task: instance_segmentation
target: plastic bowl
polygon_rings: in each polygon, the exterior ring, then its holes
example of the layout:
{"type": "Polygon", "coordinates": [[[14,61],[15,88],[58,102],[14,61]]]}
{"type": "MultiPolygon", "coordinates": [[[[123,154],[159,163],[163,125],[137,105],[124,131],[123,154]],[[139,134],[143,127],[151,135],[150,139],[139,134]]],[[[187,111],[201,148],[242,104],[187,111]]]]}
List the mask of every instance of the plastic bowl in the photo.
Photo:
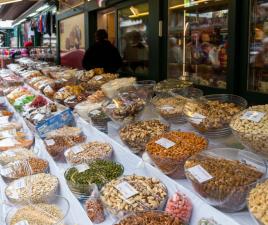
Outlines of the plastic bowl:
{"type": "Polygon", "coordinates": [[[220,137],[225,136],[231,134],[231,130],[229,124],[233,116],[245,109],[247,106],[247,101],[243,98],[239,96],[228,94],[217,94],[213,95],[209,95],[201,97],[200,100],[192,100],[187,102],[183,110],[186,118],[189,123],[200,132],[208,136],[213,137],[220,137]]]}
{"type": "Polygon", "coordinates": [[[268,134],[267,121],[268,115],[267,113],[268,105],[264,105],[262,106],[254,106],[249,108],[234,116],[230,124],[230,126],[235,137],[249,150],[267,159],[268,159],[268,141],[267,143],[268,134]],[[242,119],[242,116],[247,112],[251,112],[249,111],[264,113],[264,117],[258,122],[251,121],[246,119],[242,119]]]}
{"type": "MultiPolygon", "coordinates": [[[[61,211],[61,215],[54,221],[50,221],[52,220],[52,216],[53,215],[49,216],[49,211],[44,211],[44,209],[41,209],[34,214],[25,214],[23,217],[21,214],[20,220],[15,222],[14,220],[12,223],[12,219],[20,209],[22,209],[26,207],[34,207],[37,211],[38,209],[38,204],[33,204],[25,206],[12,208],[7,214],[5,221],[7,225],[13,225],[17,222],[29,219],[40,219],[40,223],[42,222],[48,225],[61,225],[65,224],[70,208],[70,204],[68,200],[64,197],[56,195],[54,198],[46,201],[45,204],[53,205],[57,206],[60,211],[61,211]],[[45,214],[47,215],[47,220],[43,221],[41,220],[42,218],[46,219],[45,214]]],[[[33,225],[33,224],[29,222],[28,221],[29,225],[33,225]]]]}
{"type": "Polygon", "coordinates": [[[221,148],[217,149],[214,149],[202,152],[193,156],[186,161],[185,166],[185,173],[188,180],[191,184],[196,192],[209,204],[226,212],[234,212],[239,211],[245,208],[247,195],[251,189],[255,187],[257,183],[263,180],[266,175],[267,169],[267,164],[262,158],[250,152],[231,148],[221,148]]]}

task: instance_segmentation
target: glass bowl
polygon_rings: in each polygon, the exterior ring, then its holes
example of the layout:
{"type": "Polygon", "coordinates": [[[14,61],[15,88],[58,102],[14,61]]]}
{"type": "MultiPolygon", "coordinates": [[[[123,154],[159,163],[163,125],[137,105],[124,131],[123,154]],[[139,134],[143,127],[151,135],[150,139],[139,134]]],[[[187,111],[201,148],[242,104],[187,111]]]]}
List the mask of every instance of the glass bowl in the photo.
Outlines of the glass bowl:
{"type": "Polygon", "coordinates": [[[146,103],[145,99],[141,98],[136,92],[136,89],[132,89],[134,91],[129,91],[131,89],[127,89],[129,90],[127,91],[123,91],[117,95],[114,99],[106,101],[102,106],[102,109],[111,120],[117,124],[121,126],[132,122],[136,120],[141,115],[144,110],[146,103]]]}
{"type": "Polygon", "coordinates": [[[132,123],[129,124],[125,126],[119,131],[119,135],[123,143],[126,144],[133,153],[137,154],[144,151],[146,149],[146,145],[150,139],[154,137],[162,134],[168,131],[169,131],[170,126],[168,124],[158,120],[148,120],[144,121],[139,121],[132,123]]]}
{"type": "Polygon", "coordinates": [[[88,164],[82,164],[75,166],[69,168],[65,171],[64,176],[68,186],[74,195],[79,199],[85,199],[89,197],[96,184],[100,190],[103,185],[104,185],[114,179],[121,176],[124,172],[124,168],[121,164],[106,160],[96,160],[88,164]],[[117,170],[112,172],[111,170],[107,171],[107,166],[105,169],[104,164],[106,165],[109,164],[111,169],[113,163],[113,168],[117,170]]]}
{"type": "Polygon", "coordinates": [[[31,204],[19,207],[15,207],[10,210],[7,214],[6,219],[5,218],[6,225],[14,225],[19,222],[22,221],[26,220],[27,221],[29,225],[41,224],[52,225],[64,225],[66,221],[65,221],[70,209],[70,204],[68,200],[64,197],[56,195],[53,199],[50,199],[41,204],[31,204]],[[50,215],[51,206],[54,207],[52,208],[57,207],[57,211],[58,215],[56,216],[55,217],[54,211],[53,215],[50,215]],[[23,209],[28,209],[26,213],[23,216],[23,209]],[[33,213],[29,213],[28,214],[29,210],[33,210],[33,213]],[[12,220],[16,216],[17,219],[12,220]],[[32,221],[37,221],[34,223],[30,222],[32,221]],[[54,220],[51,218],[54,217],[54,220]],[[18,214],[21,213],[20,215],[18,214]]]}
{"type": "Polygon", "coordinates": [[[242,150],[230,148],[220,148],[205,151],[197,154],[187,160],[184,167],[187,179],[191,184],[193,188],[199,195],[202,198],[209,204],[225,212],[234,212],[239,211],[245,208],[247,195],[251,189],[255,187],[257,183],[265,178],[267,170],[267,163],[261,158],[253,153],[242,150]]]}
{"type": "Polygon", "coordinates": [[[230,126],[235,137],[249,150],[267,159],[268,159],[268,144],[267,140],[268,134],[268,116],[267,112],[268,108],[268,105],[261,105],[259,106],[253,106],[245,110],[233,117],[231,121],[230,126]],[[257,119],[258,115],[262,115],[264,117],[257,119]],[[248,115],[250,119],[246,119],[244,115],[248,115]],[[258,122],[254,122],[254,116],[258,122]]]}
{"type": "Polygon", "coordinates": [[[164,174],[169,175],[175,176],[180,179],[185,178],[184,169],[184,164],[187,159],[193,155],[197,153],[206,149],[208,145],[208,141],[203,137],[199,136],[191,132],[187,132],[171,131],[153,138],[147,143],[146,147],[146,151],[153,162],[164,174]]]}
{"type": "Polygon", "coordinates": [[[268,224],[267,217],[267,201],[268,191],[267,193],[268,187],[268,181],[267,178],[264,182],[260,183],[254,188],[251,190],[248,196],[247,205],[249,212],[256,225],[266,225],[268,224]]]}
{"type": "Polygon", "coordinates": [[[216,94],[214,95],[209,95],[201,97],[199,100],[191,100],[186,103],[183,110],[186,118],[189,123],[196,129],[200,132],[208,136],[213,137],[220,137],[225,136],[231,134],[231,130],[229,124],[233,116],[243,110],[247,107],[247,101],[243,98],[239,96],[228,94],[216,94]]]}
{"type": "Polygon", "coordinates": [[[168,92],[174,89],[181,89],[192,86],[193,84],[194,83],[190,81],[186,81],[177,79],[166,79],[168,80],[164,80],[156,84],[154,90],[156,94],[156,95],[168,92]]]}
{"type": "Polygon", "coordinates": [[[134,86],[137,87],[139,96],[143,96],[144,99],[146,99],[147,103],[148,101],[149,103],[152,98],[154,94],[154,88],[156,84],[156,81],[152,80],[143,80],[141,81],[136,81],[136,85],[135,83],[134,86]]]}

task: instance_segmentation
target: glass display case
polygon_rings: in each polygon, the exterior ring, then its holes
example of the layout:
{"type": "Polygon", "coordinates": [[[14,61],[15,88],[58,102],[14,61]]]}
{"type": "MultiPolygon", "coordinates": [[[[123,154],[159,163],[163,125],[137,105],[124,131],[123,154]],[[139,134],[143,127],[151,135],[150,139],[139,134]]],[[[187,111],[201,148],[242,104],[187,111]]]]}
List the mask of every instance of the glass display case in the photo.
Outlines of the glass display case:
{"type": "Polygon", "coordinates": [[[195,84],[205,86],[225,89],[227,85],[228,57],[228,32],[229,0],[169,0],[168,11],[169,15],[168,22],[168,64],[167,73],[169,78],[177,78],[183,76],[194,81],[195,84]]]}
{"type": "Polygon", "coordinates": [[[249,33],[250,35],[249,44],[250,44],[249,49],[249,56],[248,61],[249,68],[247,84],[247,90],[250,91],[264,93],[268,94],[268,0],[252,0],[251,3],[250,29],[249,33]]]}
{"type": "Polygon", "coordinates": [[[148,75],[149,61],[149,53],[148,34],[149,12],[149,3],[142,3],[140,4],[134,5],[124,8],[118,10],[118,47],[121,55],[123,59],[123,63],[122,72],[134,75],[135,76],[144,75],[148,75]]]}

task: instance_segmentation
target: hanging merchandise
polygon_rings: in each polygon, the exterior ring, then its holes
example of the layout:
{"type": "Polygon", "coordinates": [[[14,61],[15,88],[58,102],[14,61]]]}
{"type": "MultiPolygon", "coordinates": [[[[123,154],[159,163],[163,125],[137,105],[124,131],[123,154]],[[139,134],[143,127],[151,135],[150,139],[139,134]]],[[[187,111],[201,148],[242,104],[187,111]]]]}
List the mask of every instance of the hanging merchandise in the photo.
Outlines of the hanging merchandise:
{"type": "Polygon", "coordinates": [[[38,25],[38,32],[41,33],[42,33],[43,29],[43,25],[42,21],[43,19],[42,15],[39,16],[38,25]]]}

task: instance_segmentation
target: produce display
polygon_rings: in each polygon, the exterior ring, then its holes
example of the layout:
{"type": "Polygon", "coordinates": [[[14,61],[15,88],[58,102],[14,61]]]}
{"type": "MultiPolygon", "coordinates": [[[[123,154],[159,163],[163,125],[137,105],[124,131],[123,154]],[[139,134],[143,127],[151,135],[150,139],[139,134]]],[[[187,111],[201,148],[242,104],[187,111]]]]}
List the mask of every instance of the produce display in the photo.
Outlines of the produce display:
{"type": "Polygon", "coordinates": [[[69,168],[65,173],[65,178],[70,188],[74,193],[79,194],[89,195],[90,191],[91,191],[90,187],[94,184],[95,184],[100,188],[106,183],[122,175],[124,171],[124,170],[123,166],[119,164],[112,161],[101,160],[98,160],[94,161],[89,164],[81,164],[74,167],[69,168]]]}
{"type": "Polygon", "coordinates": [[[180,220],[173,217],[166,213],[161,212],[157,211],[150,211],[146,212],[143,212],[137,213],[133,215],[128,216],[124,218],[115,224],[116,225],[138,225],[142,224],[151,225],[161,225],[165,224],[170,225],[183,225],[183,221],[182,223],[180,220]]]}
{"type": "Polygon", "coordinates": [[[145,150],[147,142],[152,138],[156,136],[160,135],[168,131],[169,130],[169,126],[163,123],[158,120],[149,120],[147,121],[140,121],[133,123],[129,124],[122,128],[119,132],[121,140],[128,145],[131,150],[135,153],[138,153],[145,150]]]}
{"type": "Polygon", "coordinates": [[[195,134],[196,133],[187,132],[171,131],[153,138],[148,142],[146,146],[146,150],[151,158],[155,164],[163,173],[168,174],[177,173],[180,178],[184,177],[184,164],[187,159],[191,156],[207,148],[208,144],[207,140],[204,138],[195,134]]]}
{"type": "Polygon", "coordinates": [[[6,187],[5,192],[6,195],[10,202],[14,203],[15,204],[26,204],[30,202],[35,203],[39,203],[44,202],[48,199],[54,197],[58,190],[58,184],[59,186],[58,178],[49,174],[41,173],[33,175],[24,177],[16,180],[12,182],[6,187]]]}
{"type": "Polygon", "coordinates": [[[266,173],[267,167],[265,162],[261,158],[254,155],[241,154],[240,150],[234,149],[218,149],[210,150],[196,155],[187,160],[185,164],[185,169],[187,178],[191,183],[196,192],[210,204],[229,212],[242,210],[246,205],[246,197],[251,188],[253,188],[256,183],[262,179],[266,173]],[[229,152],[230,156],[226,156],[220,151],[229,152]],[[199,175],[203,173],[203,176],[199,175]]]}
{"type": "Polygon", "coordinates": [[[22,160],[34,157],[36,156],[31,150],[24,148],[15,148],[2,152],[0,152],[0,164],[3,166],[7,164],[15,161],[22,160]]]}
{"type": "Polygon", "coordinates": [[[148,210],[153,210],[160,209],[165,205],[166,199],[168,195],[166,187],[161,182],[161,181],[155,178],[146,177],[142,176],[132,175],[130,176],[126,176],[113,180],[104,186],[101,191],[101,199],[109,212],[115,215],[124,215],[131,212],[140,212],[148,210]],[[128,186],[129,191],[124,191],[123,186],[128,186]]]}
{"type": "Polygon", "coordinates": [[[268,145],[267,141],[268,129],[268,115],[267,113],[268,109],[268,105],[258,105],[256,106],[252,106],[235,116],[231,122],[230,126],[235,136],[246,146],[251,150],[258,154],[260,154],[266,158],[268,157],[268,145]]]}
{"type": "Polygon", "coordinates": [[[195,101],[195,100],[187,102],[184,109],[184,112],[189,123],[199,131],[205,133],[212,135],[219,135],[221,136],[226,134],[230,134],[229,124],[233,116],[246,108],[247,104],[246,100],[241,97],[233,95],[211,95],[209,96],[204,96],[201,100],[195,101]]]}
{"type": "Polygon", "coordinates": [[[67,149],[72,147],[85,141],[86,139],[80,128],[76,127],[70,127],[66,126],[61,128],[47,133],[44,141],[48,152],[52,157],[60,157],[63,152],[67,149]]]}
{"type": "Polygon", "coordinates": [[[13,162],[11,162],[1,168],[0,173],[4,180],[11,181],[22,177],[39,173],[48,172],[49,167],[48,162],[42,159],[36,158],[27,158],[29,159],[20,160],[13,162]]]}
{"type": "Polygon", "coordinates": [[[107,159],[111,158],[112,154],[112,148],[109,144],[98,142],[91,142],[83,144],[71,148],[67,151],[65,153],[65,157],[67,161],[71,164],[76,164],[89,163],[95,160],[100,159],[107,159]]]}
{"type": "Polygon", "coordinates": [[[250,191],[248,198],[248,207],[250,212],[256,219],[259,223],[260,224],[267,225],[268,223],[268,214],[267,216],[268,209],[268,205],[267,201],[268,195],[268,180],[266,180],[266,181],[257,185],[257,187],[256,187],[250,191]]]}

